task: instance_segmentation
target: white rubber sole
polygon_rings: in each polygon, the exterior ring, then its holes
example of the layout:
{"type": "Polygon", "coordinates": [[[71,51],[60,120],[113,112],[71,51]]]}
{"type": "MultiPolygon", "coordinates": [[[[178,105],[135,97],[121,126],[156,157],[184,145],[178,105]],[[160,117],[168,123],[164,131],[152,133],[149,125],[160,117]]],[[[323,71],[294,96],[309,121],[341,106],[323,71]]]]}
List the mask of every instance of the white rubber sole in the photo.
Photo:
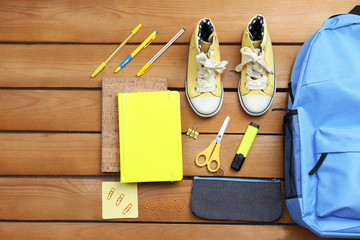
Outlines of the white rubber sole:
{"type": "Polygon", "coordinates": [[[244,105],[242,99],[240,92],[241,79],[239,82],[238,89],[238,94],[240,102],[240,103],[242,107],[246,113],[252,116],[260,116],[267,112],[270,107],[271,106],[273,101],[275,97],[276,90],[276,86],[277,80],[276,82],[276,77],[274,78],[275,82],[274,87],[274,92],[272,96],[271,100],[266,109],[261,112],[257,113],[252,112],[248,110],[247,109],[244,105]]]}
{"type": "Polygon", "coordinates": [[[196,114],[202,117],[211,117],[217,114],[220,110],[222,105],[224,93],[223,86],[221,82],[222,93],[220,103],[216,110],[213,113],[209,114],[203,114],[196,110],[196,109],[193,105],[188,95],[187,90],[187,81],[185,81],[185,91],[187,99],[191,107],[196,114]]]}

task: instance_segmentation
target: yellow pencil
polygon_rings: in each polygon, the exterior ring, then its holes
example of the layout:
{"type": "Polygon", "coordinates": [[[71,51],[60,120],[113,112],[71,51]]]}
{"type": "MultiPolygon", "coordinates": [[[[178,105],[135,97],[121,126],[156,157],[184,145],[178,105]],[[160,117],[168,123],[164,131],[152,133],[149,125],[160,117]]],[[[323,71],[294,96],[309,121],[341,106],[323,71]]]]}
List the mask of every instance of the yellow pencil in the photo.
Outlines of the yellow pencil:
{"type": "Polygon", "coordinates": [[[140,24],[135,28],[133,29],[131,33],[119,46],[105,61],[101,63],[98,67],[91,75],[91,77],[95,77],[106,65],[114,56],[132,37],[133,36],[135,35],[142,26],[142,24],[140,24]]]}

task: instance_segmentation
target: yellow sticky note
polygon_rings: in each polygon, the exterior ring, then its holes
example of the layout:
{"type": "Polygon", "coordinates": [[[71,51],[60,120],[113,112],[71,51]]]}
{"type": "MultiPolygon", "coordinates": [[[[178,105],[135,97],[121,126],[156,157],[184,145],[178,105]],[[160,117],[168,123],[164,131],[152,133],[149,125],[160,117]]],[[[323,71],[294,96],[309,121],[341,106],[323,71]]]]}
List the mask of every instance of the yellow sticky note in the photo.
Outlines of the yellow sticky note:
{"type": "Polygon", "coordinates": [[[127,218],[138,218],[138,204],[137,183],[131,183],[109,182],[102,182],[102,219],[127,218]]]}

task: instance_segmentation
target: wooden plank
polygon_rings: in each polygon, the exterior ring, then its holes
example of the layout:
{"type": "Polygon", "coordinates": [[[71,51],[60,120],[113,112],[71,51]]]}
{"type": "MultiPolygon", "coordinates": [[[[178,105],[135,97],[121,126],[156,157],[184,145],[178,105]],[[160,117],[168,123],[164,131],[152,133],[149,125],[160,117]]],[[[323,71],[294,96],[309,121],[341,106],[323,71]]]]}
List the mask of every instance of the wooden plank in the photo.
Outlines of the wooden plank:
{"type": "Polygon", "coordinates": [[[16,1],[2,1],[0,12],[0,41],[5,42],[110,42],[118,43],[123,40],[137,24],[142,23],[143,27],[131,41],[140,42],[155,29],[159,31],[157,42],[167,42],[182,27],[188,30],[178,41],[188,42],[195,26],[201,17],[209,17],[213,20],[221,42],[239,42],[243,30],[254,14],[259,13],[263,14],[267,19],[269,31],[274,42],[302,42],[315,32],[330,15],[349,12],[357,2],[350,0],[335,0],[320,1],[306,0],[300,1],[284,0],[268,1],[257,0],[235,1],[229,0],[208,4],[206,0],[189,2],[185,4],[180,1],[170,2],[163,0],[152,2],[145,2],[140,0],[117,3],[110,0],[93,0],[90,5],[88,1],[74,1],[70,3],[59,0],[55,0],[50,2],[25,0],[20,4],[16,1]],[[201,9],[201,16],[193,13],[201,9]]]}
{"type": "MultiPolygon", "coordinates": [[[[75,91],[45,90],[0,90],[0,130],[49,131],[101,131],[101,91],[75,91]]],[[[282,133],[282,118],[285,112],[271,111],[272,108],[285,108],[287,103],[287,93],[281,92],[277,93],[271,108],[268,112],[259,117],[253,117],[245,113],[240,104],[237,92],[225,92],[223,105],[219,113],[215,116],[211,118],[202,118],[195,114],[188,103],[184,92],[180,92],[181,96],[182,132],[184,132],[196,122],[200,125],[199,131],[202,133],[217,133],[221,124],[227,115],[231,117],[226,133],[238,133],[244,131],[245,127],[252,121],[260,124],[260,133],[282,133]]]]}
{"type": "Polygon", "coordinates": [[[185,132],[196,122],[200,125],[199,130],[200,133],[206,132],[217,133],[219,130],[226,116],[230,116],[231,118],[225,133],[235,133],[244,132],[247,126],[250,122],[254,122],[260,125],[259,133],[264,134],[273,133],[278,134],[282,133],[282,119],[286,112],[278,111],[271,111],[275,108],[287,108],[287,103],[288,93],[281,92],[277,93],[271,106],[268,112],[258,117],[254,117],[247,114],[240,105],[238,94],[237,92],[225,92],[223,104],[218,114],[210,118],[203,118],[199,116],[193,111],[186,98],[185,94],[181,96],[181,103],[182,131],[185,132]]]}
{"type": "MultiPolygon", "coordinates": [[[[255,140],[243,165],[240,171],[234,170],[230,167],[238,147],[244,135],[225,135],[222,141],[220,153],[220,157],[221,165],[219,170],[215,173],[210,173],[205,167],[200,168],[195,165],[194,160],[198,153],[206,148],[215,137],[215,135],[202,135],[196,140],[183,136],[183,156],[184,174],[192,176],[220,176],[243,177],[276,178],[284,178],[283,149],[283,137],[281,136],[258,135],[255,140]]],[[[246,127],[242,129],[245,131],[246,127]]]]}
{"type": "Polygon", "coordinates": [[[2,133],[0,136],[0,166],[0,175],[97,175],[101,174],[100,169],[101,147],[101,134],[8,134],[2,133]]]}
{"type": "Polygon", "coordinates": [[[102,85],[102,146],[101,169],[104,172],[119,172],[119,131],[118,106],[118,93],[131,92],[160,91],[167,91],[167,82],[165,78],[104,78],[102,85]]]}
{"type": "MultiPolygon", "coordinates": [[[[100,167],[101,149],[101,134],[39,134],[35,133],[31,134],[8,134],[2,133],[0,136],[0,175],[101,175],[100,167]]],[[[215,175],[219,175],[236,177],[279,178],[284,178],[282,136],[258,135],[255,140],[247,158],[240,172],[232,170],[230,167],[232,160],[243,135],[225,135],[222,144],[220,153],[221,165],[221,169],[215,175]]],[[[182,143],[183,149],[183,167],[185,176],[214,176],[209,172],[204,168],[198,168],[194,163],[195,156],[211,142],[215,138],[215,134],[201,134],[197,140],[192,139],[184,135],[182,143]]]]}
{"type": "Polygon", "coordinates": [[[204,239],[213,240],[219,239],[266,240],[276,240],[285,239],[300,240],[305,239],[309,240],[316,239],[321,239],[308,230],[298,226],[268,225],[224,225],[202,224],[163,224],[131,223],[129,224],[119,223],[45,223],[33,222],[29,223],[19,222],[0,222],[0,239],[13,239],[17,238],[25,240],[30,239],[46,240],[50,239],[57,240],[67,239],[106,240],[119,236],[123,239],[144,239],[153,240],[166,239],[181,240],[185,239],[200,240],[204,239]]]}
{"type": "MultiPolygon", "coordinates": [[[[0,44],[0,50],[1,54],[0,63],[0,87],[62,87],[101,88],[101,81],[103,77],[134,77],[139,69],[148,61],[149,61],[163,45],[151,45],[142,51],[123,69],[118,73],[114,75],[114,70],[128,54],[137,47],[133,45],[127,45],[118,53],[102,72],[93,79],[90,75],[115,47],[115,45],[38,45],[0,44]]],[[[188,45],[173,45],[156,61],[151,69],[143,77],[165,77],[168,81],[168,87],[173,88],[184,88],[185,84],[187,67],[188,45]]],[[[276,66],[277,88],[286,88],[289,81],[293,63],[300,46],[293,46],[281,45],[279,46],[273,46],[274,55],[276,66]]],[[[236,65],[240,63],[240,49],[241,45],[221,45],[221,57],[229,62],[227,69],[234,69],[236,65]]],[[[233,71],[226,70],[222,75],[222,81],[225,88],[237,88],[240,76],[240,74],[233,71]]]]}
{"type": "MultiPolygon", "coordinates": [[[[101,180],[91,179],[74,179],[52,178],[0,178],[0,211],[2,220],[97,220],[102,220],[101,215],[101,180]]],[[[142,183],[138,184],[139,219],[122,219],[122,221],[129,222],[135,221],[146,222],[225,222],[223,221],[211,221],[198,218],[192,213],[190,205],[192,180],[182,180],[184,181],[171,183],[142,183]],[[175,200],[175,207],[170,208],[170,203],[175,200]],[[146,208],[145,204],[149,202],[151,207],[146,208]],[[169,202],[163,207],[164,202],[169,202]]],[[[289,214],[285,207],[282,217],[276,222],[281,223],[293,223],[289,214]]]]}
{"type": "Polygon", "coordinates": [[[72,91],[24,90],[0,90],[0,109],[1,113],[0,120],[1,130],[16,130],[73,131],[101,131],[101,91],[72,91]]]}

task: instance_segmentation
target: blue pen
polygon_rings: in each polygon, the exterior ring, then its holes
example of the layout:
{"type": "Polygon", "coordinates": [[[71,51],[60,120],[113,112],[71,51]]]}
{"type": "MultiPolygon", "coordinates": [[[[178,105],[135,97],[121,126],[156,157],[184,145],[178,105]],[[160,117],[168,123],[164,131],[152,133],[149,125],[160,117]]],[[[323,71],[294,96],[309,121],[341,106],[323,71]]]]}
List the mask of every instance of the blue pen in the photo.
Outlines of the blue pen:
{"type": "Polygon", "coordinates": [[[123,61],[115,71],[115,73],[121,70],[131,59],[135,57],[137,53],[141,51],[142,49],[147,47],[156,37],[157,31],[154,31],[142,42],[140,46],[139,46],[123,61]]]}

